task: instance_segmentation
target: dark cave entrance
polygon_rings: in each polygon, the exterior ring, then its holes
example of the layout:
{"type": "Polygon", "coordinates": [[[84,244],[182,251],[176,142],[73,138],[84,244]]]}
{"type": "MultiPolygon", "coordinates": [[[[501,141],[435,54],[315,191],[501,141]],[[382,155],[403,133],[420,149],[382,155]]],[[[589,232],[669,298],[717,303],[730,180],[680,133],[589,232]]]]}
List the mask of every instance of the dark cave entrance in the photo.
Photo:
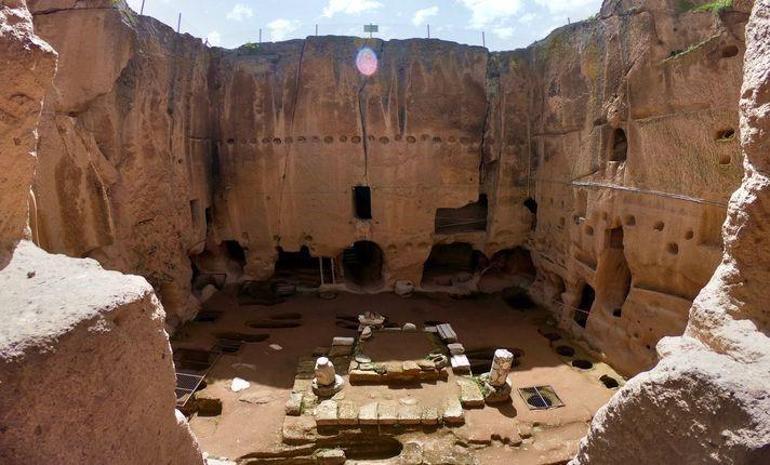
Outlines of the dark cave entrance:
{"type": "Polygon", "coordinates": [[[244,249],[238,241],[229,240],[223,242],[225,252],[228,258],[238,264],[242,269],[246,264],[246,253],[244,249]]]}
{"type": "Polygon", "coordinates": [[[581,294],[581,298],[578,307],[575,311],[573,319],[580,326],[584,328],[586,327],[589,315],[595,299],[595,290],[589,284],[584,284],[581,294]]]}
{"type": "Polygon", "coordinates": [[[486,194],[481,194],[478,201],[459,208],[441,208],[437,209],[435,221],[435,234],[452,234],[465,232],[486,231],[487,227],[488,202],[486,194]]]}
{"type": "Polygon", "coordinates": [[[486,257],[480,252],[474,249],[471,244],[462,242],[447,244],[438,244],[434,245],[424,265],[423,270],[422,286],[452,286],[470,281],[475,273],[487,262],[486,257]]]}
{"type": "Polygon", "coordinates": [[[607,283],[602,292],[602,301],[606,306],[614,311],[621,309],[630,292],[632,281],[632,275],[624,253],[624,232],[622,227],[618,227],[606,231],[606,240],[608,244],[608,248],[602,260],[602,268],[601,273],[607,283]]]}
{"type": "Polygon", "coordinates": [[[324,284],[323,279],[324,276],[332,276],[332,266],[331,259],[324,257],[316,257],[312,256],[307,246],[302,246],[298,252],[288,252],[279,247],[278,250],[278,260],[275,265],[275,269],[273,280],[288,282],[298,287],[317,288],[324,284]]]}
{"type": "Polygon", "coordinates": [[[628,143],[625,131],[621,127],[614,130],[612,137],[612,149],[609,160],[615,162],[623,162],[627,160],[628,143]]]}
{"type": "Polygon", "coordinates": [[[522,247],[514,247],[516,248],[502,250],[494,254],[485,268],[482,272],[482,276],[479,282],[479,289],[481,292],[490,293],[498,292],[510,287],[517,287],[523,289],[527,289],[534,281],[536,277],[536,269],[529,251],[522,247]]]}
{"type": "Polygon", "coordinates": [[[343,251],[341,261],[344,274],[346,280],[362,288],[376,288],[382,285],[383,277],[382,270],[384,262],[384,257],[382,249],[375,242],[365,241],[357,241],[352,247],[348,248],[343,251]]]}

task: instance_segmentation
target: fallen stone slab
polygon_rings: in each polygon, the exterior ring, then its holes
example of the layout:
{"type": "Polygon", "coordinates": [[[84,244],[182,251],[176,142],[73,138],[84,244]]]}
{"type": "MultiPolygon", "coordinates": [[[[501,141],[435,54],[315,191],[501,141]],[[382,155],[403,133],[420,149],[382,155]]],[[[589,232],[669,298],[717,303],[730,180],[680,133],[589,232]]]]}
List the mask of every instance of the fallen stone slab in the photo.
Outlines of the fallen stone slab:
{"type": "Polygon", "coordinates": [[[447,343],[454,343],[458,341],[457,335],[452,328],[450,324],[445,323],[443,324],[437,325],[438,334],[443,341],[447,343]]]}
{"type": "Polygon", "coordinates": [[[463,375],[471,373],[471,367],[469,359],[466,355],[456,355],[451,357],[450,361],[452,369],[455,374],[463,375]]]}
{"type": "Polygon", "coordinates": [[[334,337],[333,340],[332,345],[333,347],[338,346],[350,346],[354,345],[355,339],[352,337],[334,337]]]}
{"type": "Polygon", "coordinates": [[[465,350],[463,345],[459,343],[451,343],[446,346],[449,350],[451,355],[461,355],[465,353],[465,350]]]}

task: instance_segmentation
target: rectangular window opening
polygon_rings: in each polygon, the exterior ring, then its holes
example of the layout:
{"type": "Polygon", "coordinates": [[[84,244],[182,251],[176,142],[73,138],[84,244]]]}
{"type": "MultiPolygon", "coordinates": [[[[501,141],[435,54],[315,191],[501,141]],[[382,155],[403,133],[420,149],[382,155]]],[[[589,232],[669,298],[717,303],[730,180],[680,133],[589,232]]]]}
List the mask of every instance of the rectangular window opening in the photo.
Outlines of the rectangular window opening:
{"type": "Polygon", "coordinates": [[[371,190],[369,186],[355,186],[353,189],[354,210],[356,218],[363,220],[372,220],[371,197],[371,190]]]}

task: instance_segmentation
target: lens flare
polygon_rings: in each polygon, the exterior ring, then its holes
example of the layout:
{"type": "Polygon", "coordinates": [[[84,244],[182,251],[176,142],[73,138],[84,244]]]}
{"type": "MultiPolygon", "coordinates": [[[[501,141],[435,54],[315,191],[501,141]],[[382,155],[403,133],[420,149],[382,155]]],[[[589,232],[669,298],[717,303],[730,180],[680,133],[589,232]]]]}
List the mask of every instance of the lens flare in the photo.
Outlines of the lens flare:
{"type": "Polygon", "coordinates": [[[378,68],[378,59],[376,54],[370,47],[364,47],[359,50],[356,59],[356,66],[360,73],[368,77],[374,75],[378,68]]]}

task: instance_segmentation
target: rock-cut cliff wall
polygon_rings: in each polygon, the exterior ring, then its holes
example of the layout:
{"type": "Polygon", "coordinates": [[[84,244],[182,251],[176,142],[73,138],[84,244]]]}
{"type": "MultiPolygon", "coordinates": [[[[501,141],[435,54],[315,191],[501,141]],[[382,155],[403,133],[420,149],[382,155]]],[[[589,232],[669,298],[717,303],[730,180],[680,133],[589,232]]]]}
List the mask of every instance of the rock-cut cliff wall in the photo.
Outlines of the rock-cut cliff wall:
{"type": "Polygon", "coordinates": [[[104,270],[95,261],[48,254],[30,242],[35,224],[29,216],[36,202],[29,192],[37,161],[35,155],[41,110],[56,69],[57,56],[53,49],[34,33],[31,15],[23,0],[4,0],[0,5],[0,166],[4,170],[0,184],[3,219],[0,231],[0,443],[0,463],[7,465],[89,464],[152,465],[203,465],[203,457],[183,416],[175,410],[175,379],[168,336],[164,330],[165,314],[150,286],[143,278],[104,270]]]}
{"type": "Polygon", "coordinates": [[[725,251],[718,269],[691,307],[686,332],[680,337],[664,339],[657,347],[663,359],[654,369],[631,380],[594,418],[591,429],[572,465],[633,463],[644,464],[677,463],[756,465],[770,463],[770,319],[766,304],[770,296],[767,284],[770,258],[766,244],[770,185],[767,155],[770,145],[770,1],[758,0],[754,6],[752,17],[746,29],[747,46],[740,103],[741,116],[740,129],[746,172],[741,186],[732,196],[723,232],[725,251]]]}
{"type": "Polygon", "coordinates": [[[513,250],[531,257],[538,274],[531,293],[558,316],[559,324],[629,375],[650,368],[656,362],[655,345],[662,337],[682,334],[689,307],[718,264],[722,246],[720,231],[730,194],[738,185],[742,174],[737,125],[745,26],[750,2],[737,1],[723,12],[699,11],[676,0],[606,1],[596,17],[558,30],[527,49],[502,53],[436,40],[377,41],[343,37],[319,37],[226,50],[206,48],[197,38],[177,34],[153,19],[136,15],[120,2],[89,0],[33,1],[37,31],[60,52],[60,69],[44,109],[36,184],[38,241],[50,251],[96,258],[107,267],[143,275],[158,289],[173,325],[193,317],[198,306],[191,280],[196,273],[226,273],[232,281],[270,278],[281,250],[334,259],[334,278],[356,291],[388,290],[399,279],[421,284],[425,264],[437,246],[467,243],[483,261],[513,250]],[[352,244],[365,244],[381,266],[370,282],[359,283],[343,265],[352,244]],[[367,45],[380,57],[378,73],[368,79],[355,70],[355,53],[367,45]],[[352,195],[356,186],[369,187],[372,219],[357,217],[352,195]],[[436,227],[447,214],[451,228],[436,227]],[[92,50],[81,47],[84,41],[100,45],[92,50]]]}

